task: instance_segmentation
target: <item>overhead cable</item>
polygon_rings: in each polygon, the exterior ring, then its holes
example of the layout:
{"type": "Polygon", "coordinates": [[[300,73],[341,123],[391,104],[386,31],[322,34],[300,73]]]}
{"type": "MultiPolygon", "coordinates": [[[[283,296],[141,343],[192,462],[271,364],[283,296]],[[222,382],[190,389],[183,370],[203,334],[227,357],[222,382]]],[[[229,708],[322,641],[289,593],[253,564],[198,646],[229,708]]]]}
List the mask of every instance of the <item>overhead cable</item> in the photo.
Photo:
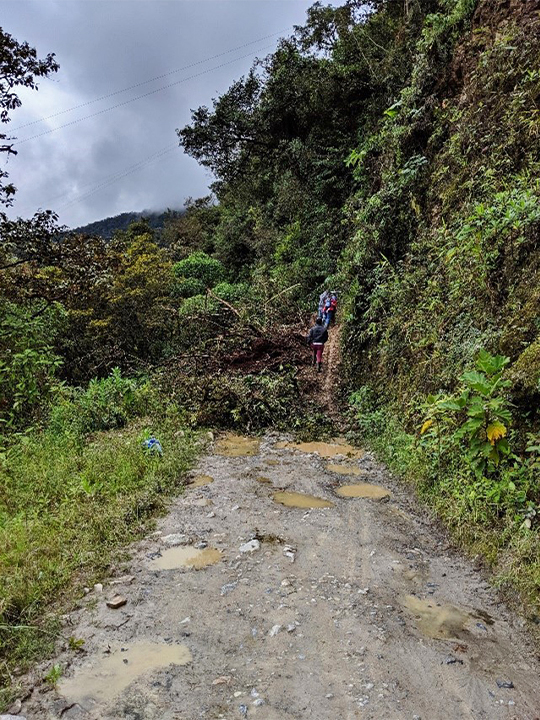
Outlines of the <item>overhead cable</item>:
{"type": "Polygon", "coordinates": [[[285,33],[287,30],[282,31],[265,36],[223,52],[198,61],[177,69],[162,74],[155,77],[132,85],[127,87],[101,96],[69,108],[39,119],[26,123],[15,128],[9,128],[12,133],[35,124],[55,118],[59,116],[87,106],[142,86],[163,78],[197,66],[216,59],[223,56],[270,38],[285,33]]]}
{"type": "MultiPolygon", "coordinates": [[[[135,101],[152,95],[187,81],[195,79],[201,76],[249,57],[253,57],[253,53],[249,53],[222,64],[207,69],[201,72],[166,85],[122,102],[65,124],[49,129],[38,134],[21,140],[14,143],[18,146],[30,141],[44,136],[91,118],[95,117],[131,103],[135,101]]],[[[274,46],[272,44],[259,49],[259,52],[274,46]]]]}

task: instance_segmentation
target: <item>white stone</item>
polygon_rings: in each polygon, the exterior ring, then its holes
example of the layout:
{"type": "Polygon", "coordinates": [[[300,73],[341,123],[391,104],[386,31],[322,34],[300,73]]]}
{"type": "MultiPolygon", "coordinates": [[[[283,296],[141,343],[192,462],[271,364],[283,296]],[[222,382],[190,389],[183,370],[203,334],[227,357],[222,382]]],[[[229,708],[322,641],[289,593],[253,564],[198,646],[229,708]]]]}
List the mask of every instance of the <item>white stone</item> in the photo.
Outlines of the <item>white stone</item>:
{"type": "Polygon", "coordinates": [[[256,539],[254,539],[242,545],[239,549],[239,553],[251,553],[260,549],[260,542],[256,539]]]}
{"type": "Polygon", "coordinates": [[[161,538],[162,542],[167,545],[173,547],[171,546],[185,545],[189,544],[189,538],[185,534],[177,533],[172,533],[161,538]]]}

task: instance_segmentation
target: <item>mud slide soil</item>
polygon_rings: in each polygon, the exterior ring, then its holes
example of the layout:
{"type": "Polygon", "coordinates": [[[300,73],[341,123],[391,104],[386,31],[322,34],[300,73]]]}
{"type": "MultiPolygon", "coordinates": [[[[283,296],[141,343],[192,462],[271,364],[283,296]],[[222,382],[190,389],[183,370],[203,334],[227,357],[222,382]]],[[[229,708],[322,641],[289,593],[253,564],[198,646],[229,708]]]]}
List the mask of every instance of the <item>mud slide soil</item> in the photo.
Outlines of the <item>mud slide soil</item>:
{"type": "MultiPolygon", "coordinates": [[[[328,719],[418,720],[501,719],[532,720],[540,716],[539,664],[520,620],[509,613],[471,565],[455,554],[420,513],[411,499],[369,455],[340,443],[294,446],[286,436],[267,435],[260,441],[229,438],[212,446],[194,474],[202,477],[177,501],[156,532],[134,547],[131,565],[83,598],[79,609],[66,618],[64,636],[85,640],[81,651],[62,649],[55,661],[65,669],[55,691],[36,681],[20,712],[29,720],[60,718],[154,720],[259,718],[263,720],[328,719]],[[118,593],[128,602],[113,610],[105,602],[118,593]]],[[[36,679],[50,669],[50,664],[36,669],[36,679]]]]}

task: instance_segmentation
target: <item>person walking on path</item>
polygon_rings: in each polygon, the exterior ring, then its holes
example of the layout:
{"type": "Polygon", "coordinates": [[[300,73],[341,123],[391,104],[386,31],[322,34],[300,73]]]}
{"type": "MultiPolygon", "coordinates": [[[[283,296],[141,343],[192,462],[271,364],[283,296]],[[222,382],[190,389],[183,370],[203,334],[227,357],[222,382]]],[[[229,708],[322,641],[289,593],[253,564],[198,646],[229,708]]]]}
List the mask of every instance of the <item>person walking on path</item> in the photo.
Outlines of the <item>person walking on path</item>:
{"type": "Polygon", "coordinates": [[[324,292],[320,295],[319,299],[318,312],[318,317],[324,319],[325,308],[327,299],[328,299],[330,294],[328,290],[324,290],[324,292]]]}
{"type": "Polygon", "coordinates": [[[310,330],[307,337],[307,345],[311,348],[313,353],[312,364],[317,366],[317,372],[321,372],[322,364],[322,360],[324,345],[328,340],[328,333],[327,329],[323,324],[322,318],[317,318],[314,326],[310,330]]]}
{"type": "Polygon", "coordinates": [[[325,324],[327,328],[334,322],[337,308],[337,295],[335,292],[331,292],[328,297],[325,303],[325,307],[323,313],[324,324],[325,324]]]}

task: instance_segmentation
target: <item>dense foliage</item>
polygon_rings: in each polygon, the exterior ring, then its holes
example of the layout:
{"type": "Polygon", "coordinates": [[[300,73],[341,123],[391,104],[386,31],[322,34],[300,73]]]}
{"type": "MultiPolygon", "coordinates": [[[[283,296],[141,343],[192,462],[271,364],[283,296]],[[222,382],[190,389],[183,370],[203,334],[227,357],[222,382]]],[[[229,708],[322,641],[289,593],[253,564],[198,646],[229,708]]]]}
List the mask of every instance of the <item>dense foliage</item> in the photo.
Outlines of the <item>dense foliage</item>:
{"type": "MultiPolygon", "coordinates": [[[[55,507],[70,538],[75,519],[52,477],[55,472],[68,473],[67,495],[92,499],[94,510],[110,500],[112,520],[131,491],[136,504],[148,476],[155,489],[171,481],[172,465],[163,476],[138,451],[147,413],[158,423],[160,406],[171,406],[162,424],[164,436],[175,446],[171,416],[186,426],[327,429],[324,418],[306,401],[299,369],[306,359],[302,344],[306,315],[323,287],[339,289],[343,344],[342,392],[348,397],[352,426],[398,472],[410,478],[462,542],[490,561],[500,582],[520,589],[531,613],[538,612],[540,525],[540,292],[539,288],[540,172],[540,0],[517,4],[487,0],[378,0],[370,4],[351,0],[337,8],[316,2],[305,23],[209,106],[194,110],[191,123],[177,132],[185,150],[214,173],[213,196],[187,201],[183,213],[167,213],[161,227],[141,218],[103,238],[91,228],[73,234],[58,226],[52,211],[16,221],[2,220],[0,250],[0,409],[2,466],[13,492],[0,497],[0,519],[23,548],[30,479],[54,452],[59,466],[44,473],[39,503],[55,507]],[[120,443],[118,468],[109,456],[109,444],[120,443]],[[110,485],[102,480],[112,470],[110,485]]],[[[52,56],[41,62],[3,33],[8,75],[17,83],[18,63],[29,57],[28,78],[57,70],[52,56]]],[[[9,623],[23,622],[33,607],[34,580],[26,592],[16,576],[0,608],[9,623]]],[[[52,590],[64,584],[74,568],[62,559],[58,576],[47,575],[52,590]]],[[[23,653],[9,632],[3,640],[6,652],[23,653]]],[[[48,528],[34,517],[37,536],[44,537],[48,528]]],[[[14,189],[5,186],[3,203],[11,200],[14,189]]],[[[108,525],[99,537],[111,538],[108,525]]]]}
{"type": "Polygon", "coordinates": [[[341,288],[345,384],[361,433],[399,470],[411,473],[459,536],[498,565],[499,578],[507,581],[511,573],[533,602],[537,602],[540,577],[538,562],[540,503],[538,452],[540,378],[538,269],[540,120],[539,1],[518,5],[477,0],[426,0],[410,3],[386,1],[366,15],[361,4],[352,1],[337,9],[315,3],[304,26],[209,107],[199,108],[179,135],[185,150],[213,171],[221,218],[215,232],[215,253],[230,271],[265,273],[283,284],[298,283],[300,304],[329,282],[341,288]]]}

